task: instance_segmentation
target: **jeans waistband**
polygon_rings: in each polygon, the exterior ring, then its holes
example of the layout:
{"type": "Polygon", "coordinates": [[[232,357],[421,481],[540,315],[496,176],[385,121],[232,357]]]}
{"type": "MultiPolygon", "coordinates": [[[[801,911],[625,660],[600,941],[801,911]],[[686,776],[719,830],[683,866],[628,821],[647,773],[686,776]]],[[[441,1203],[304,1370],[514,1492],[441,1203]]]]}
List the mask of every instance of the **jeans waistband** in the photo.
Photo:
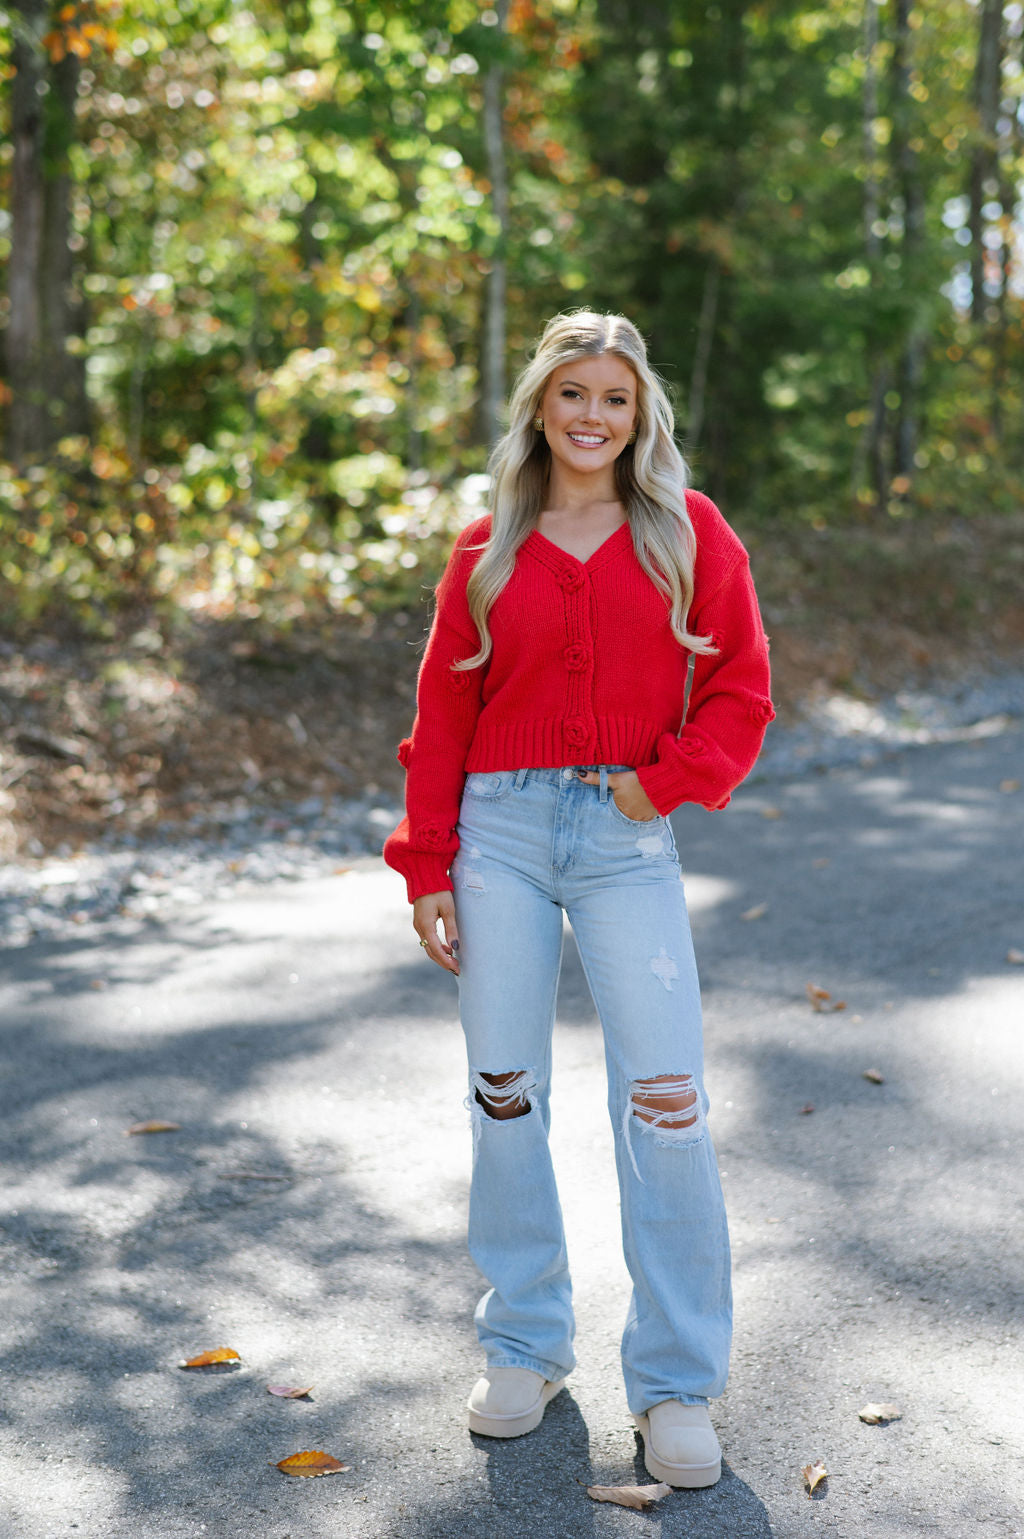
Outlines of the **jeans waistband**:
{"type": "Polygon", "coordinates": [[[581,765],[571,766],[538,768],[524,767],[515,773],[515,787],[520,790],[528,779],[535,779],[545,783],[566,785],[578,780],[578,770],[600,774],[600,786],[592,788],[599,792],[599,799],[603,802],[607,800],[609,792],[607,778],[608,774],[632,768],[625,765],[581,765]]]}
{"type": "Polygon", "coordinates": [[[595,764],[583,764],[557,767],[546,767],[542,768],[526,767],[519,769],[516,773],[517,782],[521,783],[527,779],[538,779],[551,783],[575,778],[578,771],[599,773],[603,768],[606,773],[614,773],[633,768],[631,766],[616,764],[601,765],[595,764]]]}

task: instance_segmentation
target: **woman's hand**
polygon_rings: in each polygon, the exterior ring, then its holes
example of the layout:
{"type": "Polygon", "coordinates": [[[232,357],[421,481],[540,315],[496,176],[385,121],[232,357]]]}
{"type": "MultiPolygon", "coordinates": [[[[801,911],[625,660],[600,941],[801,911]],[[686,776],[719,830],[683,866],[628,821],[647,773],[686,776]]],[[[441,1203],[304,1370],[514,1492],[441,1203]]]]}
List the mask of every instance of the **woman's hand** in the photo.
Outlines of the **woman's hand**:
{"type": "MultiPolygon", "coordinates": [[[[649,800],[634,769],[609,772],[606,778],[617,807],[628,819],[638,822],[650,821],[659,817],[658,810],[649,800]]],[[[589,784],[600,785],[600,775],[596,770],[577,775],[579,779],[589,784]]]]}
{"type": "Polygon", "coordinates": [[[413,924],[421,944],[432,960],[446,970],[458,976],[459,968],[457,953],[459,944],[453,895],[451,891],[442,891],[421,896],[413,902],[413,924]],[[443,942],[438,933],[438,920],[442,924],[445,938],[443,942]]]}

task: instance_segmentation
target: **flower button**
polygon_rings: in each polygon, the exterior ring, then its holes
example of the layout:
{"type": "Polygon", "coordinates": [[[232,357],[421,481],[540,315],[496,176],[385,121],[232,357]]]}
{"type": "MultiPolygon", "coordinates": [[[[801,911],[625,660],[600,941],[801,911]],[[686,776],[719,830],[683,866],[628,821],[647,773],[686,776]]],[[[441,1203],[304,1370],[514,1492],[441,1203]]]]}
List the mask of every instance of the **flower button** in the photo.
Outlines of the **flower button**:
{"type": "Polygon", "coordinates": [[[580,672],[587,668],[591,661],[591,653],[589,648],[581,643],[572,643],[564,649],[563,656],[566,667],[570,672],[580,672]]]}
{"type": "Polygon", "coordinates": [[[588,733],[586,723],[578,719],[566,721],[564,728],[564,740],[573,747],[578,747],[587,741],[588,733]]]}
{"type": "Polygon", "coordinates": [[[412,843],[426,849],[439,850],[448,844],[451,832],[449,828],[439,824],[427,824],[420,827],[413,836],[412,843]]]}
{"type": "Polygon", "coordinates": [[[577,592],[584,586],[585,580],[584,574],[578,569],[563,568],[558,575],[557,580],[565,592],[569,594],[577,592]]]}
{"type": "Polygon", "coordinates": [[[460,695],[470,689],[472,681],[469,673],[463,669],[458,671],[450,671],[448,681],[448,687],[453,694],[460,695]]]}
{"type": "Polygon", "coordinates": [[[407,768],[409,763],[411,752],[412,743],[410,738],[406,738],[400,744],[398,748],[396,757],[403,768],[407,768]]]}
{"type": "Polygon", "coordinates": [[[682,752],[686,757],[695,758],[702,756],[706,750],[705,743],[701,739],[690,737],[682,740],[680,746],[682,752]]]}
{"type": "Polygon", "coordinates": [[[769,697],[760,697],[751,702],[750,709],[750,716],[757,723],[767,724],[775,719],[775,712],[769,697]]]}

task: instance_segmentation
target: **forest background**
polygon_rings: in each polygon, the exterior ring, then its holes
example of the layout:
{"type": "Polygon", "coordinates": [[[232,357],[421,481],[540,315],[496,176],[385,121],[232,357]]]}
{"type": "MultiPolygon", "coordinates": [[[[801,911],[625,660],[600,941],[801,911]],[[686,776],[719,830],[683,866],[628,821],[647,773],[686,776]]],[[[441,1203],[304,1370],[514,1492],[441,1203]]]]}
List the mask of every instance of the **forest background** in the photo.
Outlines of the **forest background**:
{"type": "Polygon", "coordinates": [[[429,594],[455,530],[480,509],[508,376],[548,315],[579,304],[624,311],[639,324],[673,396],[695,482],[717,500],[752,550],[784,708],[835,687],[861,696],[1021,654],[1024,556],[1024,224],[1024,6],[995,0],[847,0],[691,3],[686,0],[125,0],[9,0],[0,8],[2,333],[0,515],[0,844],[33,851],[98,830],[148,830],[228,798],[398,789],[392,745],[406,728],[429,594]]]}

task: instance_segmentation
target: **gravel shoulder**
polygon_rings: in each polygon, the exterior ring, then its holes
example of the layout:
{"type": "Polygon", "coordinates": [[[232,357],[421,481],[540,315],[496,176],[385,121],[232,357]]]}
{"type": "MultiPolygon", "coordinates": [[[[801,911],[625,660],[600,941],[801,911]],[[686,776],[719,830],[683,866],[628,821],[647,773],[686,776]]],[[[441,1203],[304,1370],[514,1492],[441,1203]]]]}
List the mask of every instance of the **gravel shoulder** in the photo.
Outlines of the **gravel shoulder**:
{"type": "Polygon", "coordinates": [[[225,1532],[252,1539],[443,1539],[699,1534],[705,1539],[1019,1537],[1024,1506],[1021,1211],[1024,971],[1007,958],[1024,950],[1024,733],[1011,696],[991,688],[980,703],[898,729],[933,734],[916,745],[867,731],[826,768],[802,740],[743,789],[723,816],[688,808],[675,817],[706,1000],[710,1095],[734,1238],[737,1333],[732,1381],[714,1410],[729,1468],[712,1491],[674,1494],[648,1515],[591,1504],[582,1487],[646,1479],[622,1399],[616,1348],[626,1303],[597,1028],[575,954],[568,954],[556,1042],[555,1146],[577,1289],[581,1366],[533,1436],[503,1445],[465,1433],[462,1402],[479,1364],[470,1318],[479,1283],[462,1249],[469,1142],[452,986],[415,948],[400,884],[370,852],[392,810],[385,801],[305,809],[270,829],[241,817],[217,839],[46,858],[9,870],[5,914],[14,927],[0,987],[8,1112],[0,1122],[6,1189],[0,1236],[0,1352],[6,1393],[0,1455],[0,1533],[21,1539],[77,1533],[157,1539],[225,1532]],[[300,1448],[325,1448],[352,1466],[330,1480],[290,1480],[272,1465],[300,1448]],[[175,1364],[189,1353],[225,1344],[242,1354],[238,1370],[183,1372],[175,1364]],[[868,1400],[897,1402],[903,1419],[870,1428],[856,1414],[868,1400]],[[179,1122],[181,1131],[126,1138],[125,1128],[150,1116],[179,1122]],[[799,1471],[821,1457],[830,1478],[809,1500],[799,1471]],[[310,1401],[275,1401],[270,1383],[313,1384],[310,1401]],[[809,982],[846,1007],[815,1012],[809,982]]]}

